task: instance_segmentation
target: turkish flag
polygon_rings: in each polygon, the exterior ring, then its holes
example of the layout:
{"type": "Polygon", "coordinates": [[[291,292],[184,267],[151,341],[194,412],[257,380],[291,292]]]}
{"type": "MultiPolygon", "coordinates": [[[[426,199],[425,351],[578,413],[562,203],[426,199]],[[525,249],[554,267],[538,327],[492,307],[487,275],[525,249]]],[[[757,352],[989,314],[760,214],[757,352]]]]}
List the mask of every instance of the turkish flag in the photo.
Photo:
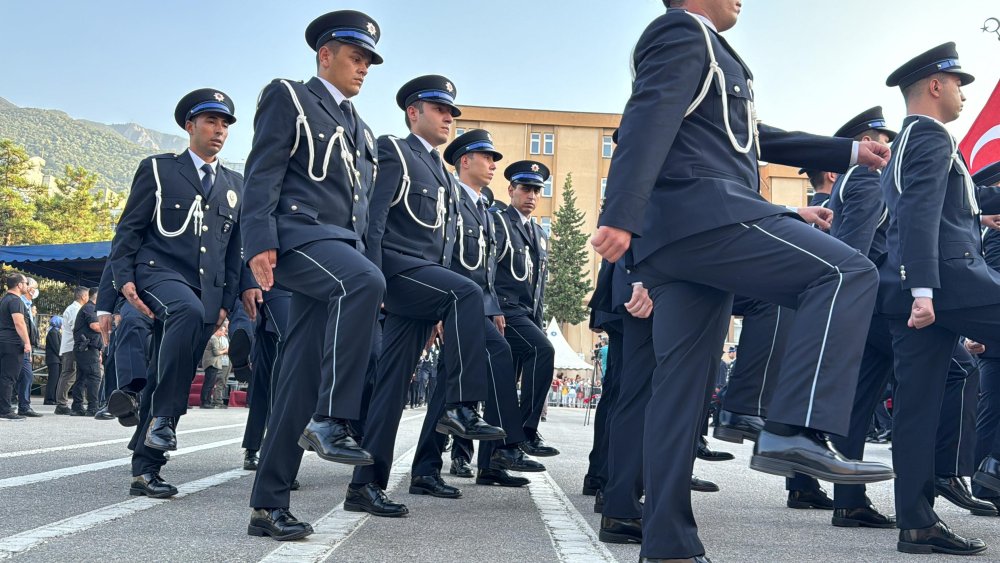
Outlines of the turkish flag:
{"type": "Polygon", "coordinates": [[[1000,161],[1000,83],[999,81],[988,101],[959,145],[960,150],[969,164],[970,172],[974,174],[983,168],[993,163],[1000,161]]]}

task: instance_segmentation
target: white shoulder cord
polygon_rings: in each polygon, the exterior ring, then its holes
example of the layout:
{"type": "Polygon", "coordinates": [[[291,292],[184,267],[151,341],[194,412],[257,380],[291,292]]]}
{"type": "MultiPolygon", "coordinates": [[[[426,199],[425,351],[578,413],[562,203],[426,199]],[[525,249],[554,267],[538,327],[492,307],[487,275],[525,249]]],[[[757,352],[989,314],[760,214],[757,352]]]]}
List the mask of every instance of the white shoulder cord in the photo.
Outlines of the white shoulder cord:
{"type": "Polygon", "coordinates": [[[152,162],[153,173],[156,187],[155,195],[156,205],[153,215],[158,229],[161,235],[168,238],[173,238],[181,235],[187,228],[189,223],[194,219],[194,231],[196,235],[200,236],[203,224],[204,213],[201,204],[202,199],[201,195],[195,195],[194,200],[189,208],[187,216],[184,222],[180,228],[172,232],[165,230],[162,224],[161,212],[162,198],[162,188],[158,172],[157,159],[153,157],[152,162]]]}
{"type": "Polygon", "coordinates": [[[460,212],[457,219],[457,224],[459,235],[459,251],[460,263],[467,269],[471,271],[477,270],[484,262],[484,253],[486,245],[486,241],[484,235],[484,230],[482,226],[479,226],[478,251],[476,263],[470,266],[465,260],[464,255],[464,222],[460,212]]]}
{"type": "MultiPolygon", "coordinates": [[[[972,216],[977,216],[981,213],[976,195],[976,187],[970,173],[961,157],[955,139],[946,131],[952,148],[951,157],[952,162],[951,166],[956,167],[962,176],[968,202],[972,216]]],[[[897,139],[898,149],[894,148],[897,154],[893,169],[893,178],[896,186],[897,192],[902,193],[901,174],[901,165],[906,144],[911,131],[917,120],[907,126],[897,139]]]]}
{"type": "Polygon", "coordinates": [[[509,251],[511,255],[510,264],[511,276],[517,281],[525,281],[530,274],[533,264],[530,258],[529,246],[525,245],[524,250],[525,254],[524,267],[524,275],[518,276],[515,271],[514,262],[515,258],[512,243],[511,231],[507,224],[507,220],[498,213],[497,216],[505,231],[506,239],[506,243],[503,251],[497,258],[498,264],[509,251]]]}
{"type": "Polygon", "coordinates": [[[420,220],[412,210],[410,206],[409,200],[406,196],[410,190],[411,181],[408,172],[408,167],[406,161],[398,144],[399,139],[393,136],[387,137],[393,145],[398,155],[402,169],[402,176],[400,186],[390,206],[393,207],[402,201],[407,212],[416,223],[428,229],[435,230],[441,226],[443,229],[446,213],[446,202],[444,197],[445,191],[444,187],[439,187],[437,192],[436,205],[436,215],[435,222],[432,226],[420,220]]]}
{"type": "Polygon", "coordinates": [[[308,173],[310,178],[317,182],[323,182],[327,176],[329,163],[334,146],[339,142],[341,146],[340,156],[345,165],[345,170],[349,183],[353,188],[360,179],[360,174],[355,167],[353,157],[347,145],[344,127],[338,125],[334,134],[329,141],[322,165],[322,176],[316,176],[313,172],[314,167],[315,149],[311,130],[302,106],[291,84],[286,80],[281,80],[288,90],[298,113],[296,120],[296,137],[289,156],[294,155],[299,145],[299,133],[304,129],[308,147],[308,173]]]}
{"type": "Polygon", "coordinates": [[[728,97],[724,72],[719,65],[716,58],[707,26],[700,19],[690,12],[685,12],[693,18],[700,26],[704,35],[709,59],[709,69],[699,94],[686,111],[685,117],[689,116],[704,101],[710,90],[714,78],[717,78],[722,94],[722,103],[724,122],[727,134],[735,150],[742,154],[748,153],[753,145],[757,144],[757,155],[760,156],[758,121],[755,106],[752,100],[752,80],[747,79],[748,96],[746,103],[747,115],[749,120],[746,145],[741,146],[729,122],[728,97]]]}
{"type": "Polygon", "coordinates": [[[844,194],[844,187],[847,183],[851,175],[858,166],[859,165],[855,165],[850,168],[844,175],[841,184],[841,188],[838,193],[839,199],[842,204],[845,203],[844,194]]]}

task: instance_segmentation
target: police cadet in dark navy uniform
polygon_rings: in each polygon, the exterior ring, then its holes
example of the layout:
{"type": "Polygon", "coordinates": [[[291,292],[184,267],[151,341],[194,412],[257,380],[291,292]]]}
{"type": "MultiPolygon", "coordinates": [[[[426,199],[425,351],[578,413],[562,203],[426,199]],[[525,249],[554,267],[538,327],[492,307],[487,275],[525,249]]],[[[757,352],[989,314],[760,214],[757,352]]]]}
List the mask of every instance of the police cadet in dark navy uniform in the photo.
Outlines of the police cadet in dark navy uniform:
{"type": "MultiPolygon", "coordinates": [[[[887,255],[879,267],[878,311],[887,318],[892,338],[896,384],[893,397],[893,464],[898,473],[895,483],[897,526],[900,530],[897,550],[909,553],[975,554],[987,549],[983,540],[962,538],[941,521],[933,509],[936,462],[930,454],[937,433],[949,362],[960,335],[984,344],[988,348],[1000,345],[1000,275],[988,266],[981,253],[980,213],[993,214],[1000,211],[1000,189],[976,187],[955,141],[943,125],[958,118],[965,98],[960,88],[975,79],[961,69],[954,43],[946,43],[913,58],[891,74],[885,84],[901,88],[908,112],[894,147],[894,153],[881,178],[881,193],[888,208],[887,255]]],[[[1000,467],[980,469],[973,481],[982,485],[992,475],[1000,484],[1000,467]]]]}
{"type": "Polygon", "coordinates": [[[262,294],[262,302],[258,305],[251,356],[251,378],[249,384],[247,401],[249,410],[242,446],[245,450],[243,468],[249,470],[256,470],[259,462],[258,453],[261,447],[267,422],[271,412],[275,388],[280,370],[284,339],[287,332],[287,323],[291,293],[275,288],[262,294]]]}
{"type": "MultiPolygon", "coordinates": [[[[495,149],[488,131],[474,128],[453,140],[444,151],[444,160],[455,167],[461,191],[459,199],[456,229],[459,233],[450,266],[452,270],[475,281],[482,291],[484,310],[484,332],[488,357],[487,365],[489,392],[485,407],[485,420],[504,429],[507,437],[501,442],[486,442],[480,446],[476,482],[484,485],[521,486],[528,484],[528,479],[510,476],[506,471],[537,472],[546,470],[542,464],[526,458],[519,447],[525,440],[518,403],[514,366],[510,347],[504,337],[505,322],[494,287],[496,271],[497,239],[495,221],[488,211],[489,203],[484,189],[492,179],[496,164],[503,156],[495,149]]],[[[440,474],[442,440],[421,442],[414,460],[410,493],[419,492],[421,485],[420,481],[440,474]]],[[[428,403],[428,417],[437,419],[444,403],[443,392],[436,390],[428,403]]],[[[453,448],[471,453],[472,442],[457,436],[453,448]]]]}
{"type": "Polygon", "coordinates": [[[244,215],[244,250],[255,278],[264,292],[276,286],[291,293],[282,363],[250,504],[254,508],[247,533],[282,540],[298,539],[312,533],[311,526],[294,518],[289,511],[289,493],[305,449],[315,451],[321,459],[352,465],[372,464],[372,457],[355,442],[349,420],[359,419],[361,398],[378,309],[384,293],[384,280],[376,266],[364,256],[369,192],[378,170],[373,135],[349,100],[358,94],[371,65],[383,62],[374,49],[380,36],[378,25],[361,11],[336,11],[316,18],[305,30],[306,43],[316,51],[317,76],[304,83],[277,79],[264,88],[258,103],[253,144],[246,166],[248,202],[244,215]]]}
{"type": "Polygon", "coordinates": [[[149,157],[140,164],[114,238],[110,257],[114,286],[139,312],[155,318],[152,347],[156,375],[144,386],[137,430],[133,438],[132,483],[129,494],[166,498],[178,491],[158,475],[165,462],[163,452],[177,448],[175,429],[178,418],[186,412],[188,393],[198,362],[212,332],[227,319],[227,309],[235,300],[241,268],[239,217],[244,185],[240,175],[221,166],[216,156],[227,138],[229,125],[235,121],[233,103],[227,94],[215,89],[199,89],[181,98],[174,112],[175,121],[190,134],[191,148],[178,155],[168,154],[149,157]]]}
{"type": "MultiPolygon", "coordinates": [[[[427,441],[437,441],[439,432],[480,440],[504,439],[504,431],[483,421],[477,410],[477,402],[487,398],[487,355],[484,333],[482,289],[472,280],[449,269],[456,240],[456,231],[461,189],[444,167],[436,147],[447,141],[453,119],[461,113],[454,103],[457,90],[451,80],[439,75],[423,75],[403,84],[396,96],[397,105],[405,112],[410,134],[405,139],[386,135],[378,139],[380,170],[373,192],[369,236],[369,255],[380,266],[387,281],[381,355],[378,360],[377,375],[365,425],[364,448],[372,453],[376,464],[356,469],[344,503],[345,510],[366,512],[378,516],[401,516],[409,513],[405,505],[390,501],[385,494],[395,441],[410,379],[421,353],[437,323],[442,323],[443,339],[441,391],[446,405],[442,416],[426,416],[417,448],[423,450],[427,441]]],[[[459,498],[461,491],[446,484],[439,475],[428,475],[415,485],[421,493],[444,498],[459,498]]]]}
{"type": "Polygon", "coordinates": [[[502,211],[495,212],[499,250],[497,262],[496,290],[506,322],[505,336],[511,348],[516,365],[520,366],[521,390],[520,404],[523,425],[527,440],[521,447],[528,454],[541,457],[558,455],[559,451],[545,443],[537,429],[553,377],[554,349],[544,333],[542,316],[545,284],[547,276],[548,240],[544,230],[530,219],[543,186],[551,174],[544,164],[529,160],[523,160],[507,165],[503,175],[509,181],[508,194],[511,203],[502,211]]]}
{"type": "MultiPolygon", "coordinates": [[[[665,0],[672,8],[648,27],[634,49],[635,82],[622,118],[620,143],[611,161],[606,203],[593,244],[602,256],[615,262],[631,249],[631,260],[654,300],[654,345],[658,360],[650,398],[659,408],[647,410],[646,426],[658,430],[644,435],[644,474],[643,557],[706,560],[691,508],[689,482],[694,456],[677,456],[677,451],[695,451],[707,384],[718,368],[718,356],[729,321],[733,292],[797,309],[768,420],[759,435],[751,468],[787,476],[799,472],[827,480],[876,481],[892,478],[892,469],[883,464],[846,460],[831,449],[822,432],[846,433],[854,380],[864,341],[855,326],[869,321],[876,281],[874,265],[855,251],[811,227],[787,209],[769,203],[757,193],[759,160],[840,172],[857,162],[879,168],[889,152],[881,146],[778,130],[756,122],[752,75],[720,33],[736,25],[739,4],[706,0],[665,0]]],[[[820,212],[799,210],[800,214],[822,219],[820,212]]]]}

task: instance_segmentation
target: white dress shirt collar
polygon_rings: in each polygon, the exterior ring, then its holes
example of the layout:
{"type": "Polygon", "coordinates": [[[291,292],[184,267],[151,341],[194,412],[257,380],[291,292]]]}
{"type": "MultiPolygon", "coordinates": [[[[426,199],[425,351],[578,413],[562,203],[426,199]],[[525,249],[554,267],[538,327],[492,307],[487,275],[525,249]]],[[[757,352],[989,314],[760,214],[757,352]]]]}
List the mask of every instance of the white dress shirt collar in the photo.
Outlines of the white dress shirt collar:
{"type": "Polygon", "coordinates": [[[321,77],[317,76],[317,77],[323,84],[334,98],[336,104],[339,106],[347,97],[336,88],[333,84],[321,77]]]}
{"type": "MultiPolygon", "coordinates": [[[[193,151],[189,148],[188,150],[200,179],[203,179],[205,172],[201,169],[206,162],[193,151]]],[[[209,163],[214,175],[217,175],[218,157],[213,162],[209,163]]]]}

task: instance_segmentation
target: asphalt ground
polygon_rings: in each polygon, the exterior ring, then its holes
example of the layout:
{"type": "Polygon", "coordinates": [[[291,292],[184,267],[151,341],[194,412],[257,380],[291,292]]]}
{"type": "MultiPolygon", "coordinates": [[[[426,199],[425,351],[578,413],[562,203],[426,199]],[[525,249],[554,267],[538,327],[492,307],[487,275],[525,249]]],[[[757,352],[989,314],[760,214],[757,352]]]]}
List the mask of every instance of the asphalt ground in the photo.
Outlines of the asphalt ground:
{"type": "MultiPolygon", "coordinates": [[[[292,513],[315,526],[316,533],[303,541],[282,543],[246,535],[253,472],[243,471],[241,441],[247,409],[193,410],[179,422],[178,447],[162,476],[182,491],[178,498],[159,500],[128,496],[130,473],[126,444],[131,432],[112,421],[52,415],[52,407],[35,406],[44,418],[0,423],[0,558],[22,561],[319,561],[354,562],[411,561],[462,562],[637,561],[639,546],[604,544],[598,541],[599,515],[593,512],[593,498],[580,494],[592,440],[592,426],[585,426],[583,409],[551,408],[542,429],[545,439],[563,452],[560,456],[542,459],[549,471],[526,475],[533,483],[522,490],[483,486],[445,474],[445,480],[463,489],[462,499],[448,500],[407,494],[409,463],[425,410],[405,410],[396,449],[390,496],[411,508],[408,518],[382,519],[341,510],[351,469],[306,455],[299,474],[302,489],[292,493],[292,513]]],[[[782,479],[748,469],[751,444],[737,445],[711,440],[712,448],[732,452],[737,460],[718,463],[696,462],[695,473],[720,485],[721,493],[694,493],[695,510],[704,543],[713,562],[926,561],[928,557],[897,553],[895,530],[845,529],[831,527],[829,511],[787,509],[782,479]]],[[[958,533],[983,538],[991,548],[976,560],[1000,561],[1000,519],[974,516],[939,499],[938,512],[958,533]]],[[[870,485],[869,496],[882,511],[892,512],[892,484],[870,485]]],[[[869,458],[890,462],[891,453],[886,445],[869,445],[869,458]]],[[[955,559],[937,554],[934,561],[955,559]]]]}

